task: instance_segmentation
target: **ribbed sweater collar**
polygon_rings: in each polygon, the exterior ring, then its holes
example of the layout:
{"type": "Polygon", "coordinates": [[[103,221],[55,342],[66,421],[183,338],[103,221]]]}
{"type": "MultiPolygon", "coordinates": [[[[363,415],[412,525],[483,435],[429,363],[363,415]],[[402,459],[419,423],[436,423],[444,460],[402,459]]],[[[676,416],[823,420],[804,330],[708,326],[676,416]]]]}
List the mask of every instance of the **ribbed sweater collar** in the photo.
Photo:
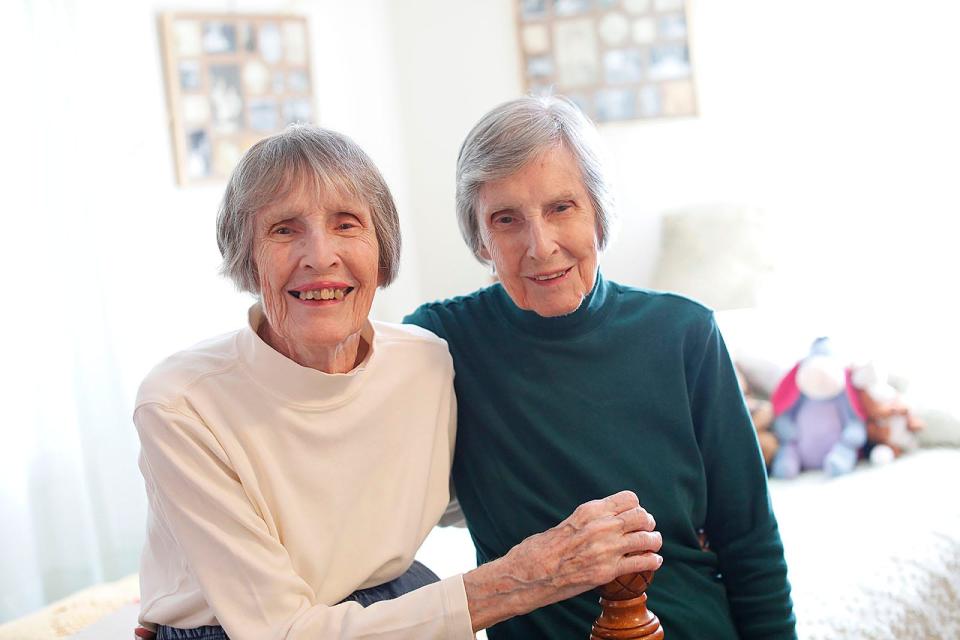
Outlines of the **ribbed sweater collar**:
{"type": "Polygon", "coordinates": [[[521,309],[513,302],[501,284],[494,287],[495,298],[502,314],[507,321],[521,331],[538,337],[553,338],[567,338],[585,334],[600,325],[616,304],[617,297],[611,294],[610,286],[598,270],[594,287],[574,312],[563,316],[553,317],[543,317],[532,311],[521,309]]]}
{"type": "Polygon", "coordinates": [[[257,331],[265,319],[261,305],[257,303],[251,307],[248,313],[248,325],[238,333],[238,346],[243,364],[252,378],[270,393],[291,404],[330,408],[345,403],[360,392],[376,362],[376,352],[374,328],[368,319],[361,331],[361,336],[369,345],[368,353],[362,362],[350,372],[341,374],[330,374],[314,369],[302,366],[278,352],[262,340],[257,331]]]}

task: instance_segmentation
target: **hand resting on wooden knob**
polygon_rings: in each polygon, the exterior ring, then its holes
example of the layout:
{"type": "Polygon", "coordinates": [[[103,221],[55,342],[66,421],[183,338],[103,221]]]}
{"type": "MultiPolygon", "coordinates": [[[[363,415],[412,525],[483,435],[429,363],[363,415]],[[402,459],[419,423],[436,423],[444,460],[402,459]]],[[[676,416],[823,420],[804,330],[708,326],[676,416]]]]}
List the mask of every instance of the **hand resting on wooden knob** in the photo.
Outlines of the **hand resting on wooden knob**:
{"type": "Polygon", "coordinates": [[[658,553],[662,544],[661,533],[654,531],[656,523],[652,515],[642,508],[636,495],[630,491],[623,491],[608,497],[582,504],[568,517],[551,529],[531,536],[512,548],[505,556],[464,575],[464,580],[475,628],[483,628],[500,620],[563,600],[608,583],[621,576],[655,571],[663,562],[658,553]],[[511,611],[500,610],[494,615],[498,620],[488,620],[477,596],[492,588],[498,595],[513,594],[511,611]]]}

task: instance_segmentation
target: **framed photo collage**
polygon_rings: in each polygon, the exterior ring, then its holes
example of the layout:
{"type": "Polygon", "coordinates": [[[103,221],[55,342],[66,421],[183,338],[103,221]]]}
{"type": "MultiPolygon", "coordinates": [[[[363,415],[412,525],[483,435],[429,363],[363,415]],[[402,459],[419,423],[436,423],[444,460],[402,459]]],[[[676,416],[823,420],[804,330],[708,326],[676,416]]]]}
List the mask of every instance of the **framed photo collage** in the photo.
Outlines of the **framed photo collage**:
{"type": "Polygon", "coordinates": [[[638,119],[696,115],[697,107],[689,50],[685,0],[517,0],[519,41],[522,54],[522,72],[527,90],[532,93],[559,93],[569,97],[597,123],[638,119]]]}
{"type": "Polygon", "coordinates": [[[260,139],[282,129],[290,123],[315,121],[307,25],[304,17],[270,15],[165,13],[159,17],[167,94],[178,182],[182,185],[226,177],[244,151],[260,139]]]}

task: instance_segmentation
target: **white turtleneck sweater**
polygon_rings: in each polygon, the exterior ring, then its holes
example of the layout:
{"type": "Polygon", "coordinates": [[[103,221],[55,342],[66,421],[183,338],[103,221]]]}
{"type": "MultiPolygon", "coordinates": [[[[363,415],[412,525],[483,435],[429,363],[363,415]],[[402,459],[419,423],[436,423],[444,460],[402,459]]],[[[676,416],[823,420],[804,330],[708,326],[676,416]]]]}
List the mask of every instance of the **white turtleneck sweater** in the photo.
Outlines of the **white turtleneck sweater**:
{"type": "Polygon", "coordinates": [[[372,346],[365,360],[350,373],[332,375],[298,365],[265,344],[255,332],[264,318],[259,306],[252,307],[245,329],[200,344],[165,360],[148,375],[140,388],[133,417],[141,440],[140,464],[149,501],[147,541],[141,563],[141,624],[187,628],[220,624],[233,640],[356,638],[401,639],[474,638],[461,575],[364,608],[355,603],[335,604],[354,591],[388,582],[407,571],[417,550],[446,507],[456,419],[452,364],[445,342],[418,327],[369,322],[361,335],[372,346]]]}

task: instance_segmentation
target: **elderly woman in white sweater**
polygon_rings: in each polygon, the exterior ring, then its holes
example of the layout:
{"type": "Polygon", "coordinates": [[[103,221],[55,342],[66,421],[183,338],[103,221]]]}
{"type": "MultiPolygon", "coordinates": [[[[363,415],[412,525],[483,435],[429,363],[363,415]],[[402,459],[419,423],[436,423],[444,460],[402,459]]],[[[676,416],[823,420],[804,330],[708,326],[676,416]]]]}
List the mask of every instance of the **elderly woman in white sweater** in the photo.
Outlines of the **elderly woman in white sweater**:
{"type": "Polygon", "coordinates": [[[149,374],[139,391],[134,417],[142,445],[140,462],[149,500],[148,536],[141,567],[141,634],[175,639],[472,638],[475,631],[603,584],[618,575],[657,568],[660,540],[652,519],[628,491],[586,504],[553,529],[526,539],[505,555],[468,573],[441,580],[413,559],[417,549],[446,509],[456,417],[452,366],[446,343],[425,330],[367,320],[376,289],[395,279],[399,261],[399,222],[390,192],[370,158],[346,136],[315,127],[297,126],[257,143],[245,154],[229,181],[217,221],[224,273],[258,298],[243,328],[169,357],[149,374]]]}

